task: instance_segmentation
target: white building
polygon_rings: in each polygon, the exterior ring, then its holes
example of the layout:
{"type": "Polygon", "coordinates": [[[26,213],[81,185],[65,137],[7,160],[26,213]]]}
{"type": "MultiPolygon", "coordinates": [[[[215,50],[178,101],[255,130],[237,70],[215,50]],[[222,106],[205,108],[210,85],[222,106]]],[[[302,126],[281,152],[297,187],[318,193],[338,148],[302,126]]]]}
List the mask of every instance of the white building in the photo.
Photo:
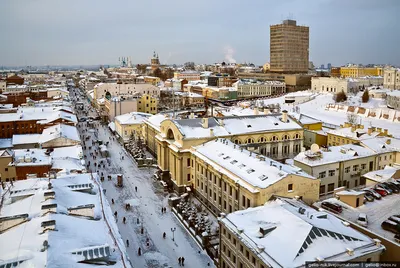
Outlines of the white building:
{"type": "Polygon", "coordinates": [[[77,128],[73,126],[62,124],[58,124],[44,129],[39,139],[39,142],[42,148],[50,148],[63,147],[68,146],[79,145],[81,142],[77,128]]]}
{"type": "Polygon", "coordinates": [[[0,93],[5,92],[6,88],[6,81],[4,80],[0,80],[0,93]]]}
{"type": "Polygon", "coordinates": [[[241,79],[233,84],[237,91],[237,96],[238,98],[261,97],[282,94],[286,92],[286,86],[284,82],[274,81],[265,81],[249,80],[241,79]]]}
{"type": "Polygon", "coordinates": [[[144,94],[159,97],[160,95],[160,89],[157,87],[151,84],[140,83],[136,84],[132,83],[128,84],[108,83],[98,83],[94,88],[94,93],[93,98],[96,99],[102,98],[106,98],[110,99],[111,97],[125,95],[136,95],[140,96],[144,94]]]}
{"type": "Polygon", "coordinates": [[[50,98],[65,98],[69,96],[69,92],[66,87],[54,87],[52,88],[48,88],[47,91],[47,97],[50,98]]]}
{"type": "Polygon", "coordinates": [[[249,268],[254,267],[260,268],[273,267],[305,267],[306,262],[337,262],[360,261],[367,262],[380,260],[380,255],[386,249],[379,240],[371,238],[357,231],[334,216],[326,212],[321,212],[310,207],[298,200],[285,198],[278,198],[261,206],[239,211],[220,217],[220,267],[226,268],[237,267],[249,268]]]}
{"type": "Polygon", "coordinates": [[[327,92],[332,93],[337,93],[342,92],[346,93],[352,89],[354,89],[358,88],[358,86],[357,81],[351,78],[341,79],[343,78],[327,77],[312,77],[311,84],[311,89],[314,91],[323,93],[327,92]]]}
{"type": "Polygon", "coordinates": [[[383,85],[384,83],[384,88],[393,89],[400,89],[400,69],[398,68],[388,68],[384,69],[384,80],[383,85]]]}
{"type": "Polygon", "coordinates": [[[188,81],[193,81],[200,80],[200,72],[194,71],[184,71],[180,72],[175,72],[174,75],[174,79],[184,79],[188,81]]]}

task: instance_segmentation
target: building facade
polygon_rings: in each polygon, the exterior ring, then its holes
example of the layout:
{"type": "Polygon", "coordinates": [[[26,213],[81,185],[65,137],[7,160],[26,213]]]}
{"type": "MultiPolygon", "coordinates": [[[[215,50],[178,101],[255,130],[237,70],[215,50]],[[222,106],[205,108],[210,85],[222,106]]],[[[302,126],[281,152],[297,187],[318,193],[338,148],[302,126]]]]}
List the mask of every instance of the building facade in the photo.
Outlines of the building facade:
{"type": "Polygon", "coordinates": [[[200,72],[194,71],[184,71],[180,72],[175,72],[174,75],[174,79],[180,80],[181,79],[186,79],[188,81],[195,81],[200,80],[200,72]]]}
{"type": "Polygon", "coordinates": [[[115,130],[117,133],[123,140],[125,142],[129,141],[129,140],[132,136],[136,139],[138,138],[142,138],[142,135],[143,121],[151,116],[151,114],[136,112],[132,112],[130,113],[117,116],[116,116],[114,121],[115,123],[115,130]]]}
{"type": "Polygon", "coordinates": [[[357,82],[351,79],[346,79],[330,77],[313,77],[311,80],[311,89],[314,91],[324,93],[338,93],[343,91],[346,94],[351,90],[358,88],[357,82]]]}
{"type": "Polygon", "coordinates": [[[366,67],[354,65],[350,66],[340,67],[340,76],[344,78],[355,78],[369,76],[383,76],[383,68],[381,67],[366,67]]]}
{"type": "Polygon", "coordinates": [[[270,26],[270,72],[295,73],[308,73],[309,57],[309,27],[296,25],[296,20],[284,20],[282,24],[274,25],[270,26]]]}
{"type": "Polygon", "coordinates": [[[400,89],[400,69],[396,68],[388,68],[384,70],[384,88],[390,89],[394,89],[396,90],[400,89]]]}
{"type": "Polygon", "coordinates": [[[4,182],[17,179],[15,168],[15,166],[9,166],[9,164],[13,162],[13,152],[10,150],[5,149],[7,150],[0,150],[0,182],[4,182]]]}
{"type": "Polygon", "coordinates": [[[242,79],[233,84],[236,89],[238,98],[248,98],[261,97],[284,94],[286,91],[286,86],[284,82],[274,81],[266,81],[246,80],[242,79]]]}

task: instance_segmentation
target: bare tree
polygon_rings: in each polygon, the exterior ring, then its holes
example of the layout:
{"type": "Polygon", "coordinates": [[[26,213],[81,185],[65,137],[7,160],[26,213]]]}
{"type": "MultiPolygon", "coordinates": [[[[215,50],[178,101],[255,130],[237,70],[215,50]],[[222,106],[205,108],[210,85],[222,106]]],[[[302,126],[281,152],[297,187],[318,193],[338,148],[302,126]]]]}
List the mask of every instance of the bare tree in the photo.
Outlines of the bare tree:
{"type": "Polygon", "coordinates": [[[357,114],[353,113],[347,113],[347,121],[352,124],[357,124],[358,120],[358,118],[359,118],[357,114]]]}

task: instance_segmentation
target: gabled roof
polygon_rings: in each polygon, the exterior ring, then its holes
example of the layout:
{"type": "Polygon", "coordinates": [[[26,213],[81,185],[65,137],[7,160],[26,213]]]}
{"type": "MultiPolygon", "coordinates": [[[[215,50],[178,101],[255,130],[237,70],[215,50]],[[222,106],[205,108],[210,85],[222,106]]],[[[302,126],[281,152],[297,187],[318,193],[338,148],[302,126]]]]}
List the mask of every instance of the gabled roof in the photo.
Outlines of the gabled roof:
{"type": "Polygon", "coordinates": [[[64,138],[75,141],[80,141],[80,139],[78,131],[76,127],[63,124],[58,124],[45,129],[44,129],[38,142],[42,144],[55,139],[58,138],[64,138]]]}
{"type": "Polygon", "coordinates": [[[347,225],[343,224],[341,220],[328,213],[318,211],[297,200],[279,197],[277,200],[268,202],[265,205],[232,213],[221,219],[222,223],[231,231],[235,233],[258,257],[271,267],[298,267],[304,265],[306,261],[316,261],[316,258],[322,258],[326,261],[346,261],[355,259],[367,252],[377,252],[385,250],[383,245],[377,246],[372,239],[347,225]],[[347,254],[349,248],[355,251],[353,255],[347,254]]]}

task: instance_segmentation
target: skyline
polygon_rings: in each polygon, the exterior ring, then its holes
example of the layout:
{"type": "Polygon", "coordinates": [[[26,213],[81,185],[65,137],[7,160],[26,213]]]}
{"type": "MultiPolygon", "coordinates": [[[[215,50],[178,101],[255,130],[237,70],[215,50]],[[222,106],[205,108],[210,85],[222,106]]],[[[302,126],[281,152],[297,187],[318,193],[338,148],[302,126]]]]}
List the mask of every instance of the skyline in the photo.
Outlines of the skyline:
{"type": "Polygon", "coordinates": [[[122,0],[111,7],[105,0],[80,2],[76,1],[67,2],[44,0],[1,1],[0,6],[0,22],[5,26],[0,30],[4,40],[0,46],[0,65],[5,66],[88,65],[116,65],[120,56],[130,56],[133,63],[149,63],[154,50],[158,53],[162,64],[181,64],[190,60],[197,64],[227,61],[251,62],[259,66],[269,61],[269,25],[279,24],[285,19],[295,19],[298,25],[310,26],[310,59],[316,67],[329,62],[335,67],[349,63],[367,63],[400,65],[400,53],[396,53],[396,45],[400,40],[398,32],[400,21],[396,16],[396,12],[400,7],[400,1],[388,0],[378,2],[357,0],[352,1],[338,0],[307,1],[291,0],[280,2],[256,0],[250,4],[238,0],[213,2],[206,0],[194,4],[176,0],[167,2],[154,0],[138,3],[122,0]]]}

